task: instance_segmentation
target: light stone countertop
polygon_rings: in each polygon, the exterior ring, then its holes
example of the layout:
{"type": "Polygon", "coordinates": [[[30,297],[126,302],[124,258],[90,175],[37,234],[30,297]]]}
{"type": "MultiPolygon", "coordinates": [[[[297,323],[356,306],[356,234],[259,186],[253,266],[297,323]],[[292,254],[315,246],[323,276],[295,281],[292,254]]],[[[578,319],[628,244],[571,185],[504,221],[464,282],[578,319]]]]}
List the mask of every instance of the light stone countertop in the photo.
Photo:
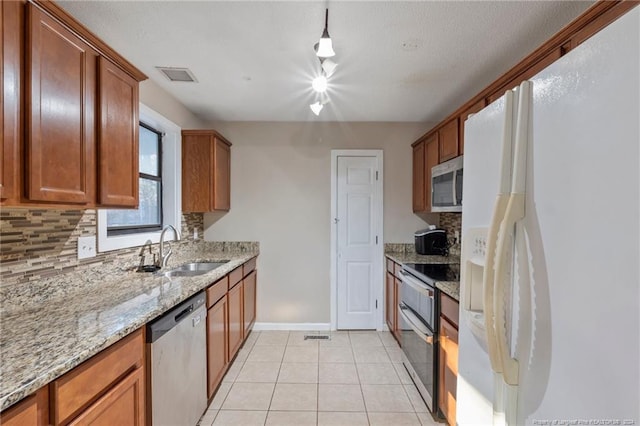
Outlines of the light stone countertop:
{"type": "Polygon", "coordinates": [[[459,302],[460,298],[459,291],[460,293],[460,283],[457,281],[450,281],[446,282],[436,282],[436,287],[446,294],[451,297],[455,300],[459,302]]]}
{"type": "Polygon", "coordinates": [[[2,303],[0,310],[0,411],[6,408],[62,375],[189,297],[208,286],[258,254],[258,250],[242,252],[200,252],[198,258],[191,258],[184,261],[208,261],[231,260],[224,265],[201,276],[168,278],[147,273],[123,272],[106,280],[99,272],[84,271],[74,274],[66,274],[41,280],[33,291],[32,298],[5,290],[0,296],[2,303]]]}

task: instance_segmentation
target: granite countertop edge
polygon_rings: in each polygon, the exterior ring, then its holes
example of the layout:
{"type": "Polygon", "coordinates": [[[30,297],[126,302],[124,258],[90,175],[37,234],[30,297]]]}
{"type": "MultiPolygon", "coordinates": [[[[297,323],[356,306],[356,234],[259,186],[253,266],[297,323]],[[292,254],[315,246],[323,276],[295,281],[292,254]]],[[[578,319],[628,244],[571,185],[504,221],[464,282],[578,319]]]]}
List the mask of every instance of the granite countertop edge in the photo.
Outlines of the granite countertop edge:
{"type": "MultiPolygon", "coordinates": [[[[95,314],[98,319],[103,312],[115,309],[146,295],[148,301],[152,301],[151,295],[159,291],[160,295],[155,300],[157,305],[143,309],[138,306],[133,307],[116,317],[117,326],[106,332],[94,335],[67,338],[67,345],[60,348],[57,353],[46,346],[54,346],[51,340],[65,339],[65,327],[76,326],[80,335],[80,325],[73,323],[61,324],[59,329],[54,327],[50,334],[59,334],[59,336],[43,335],[39,333],[42,323],[62,309],[60,305],[48,310],[48,305],[38,309],[33,309],[8,313],[1,312],[1,324],[3,332],[0,336],[0,355],[2,362],[0,373],[0,411],[4,410],[46,385],[159,316],[177,304],[187,299],[253,258],[259,255],[258,251],[242,253],[211,252],[205,260],[228,259],[228,263],[205,274],[197,276],[167,278],[163,276],[130,272],[106,282],[94,283],[95,289],[117,289],[130,299],[111,302],[106,297],[103,306],[103,311],[95,314]],[[162,296],[162,288],[175,286],[171,294],[162,296]],[[35,353],[25,364],[25,354],[35,353]],[[19,330],[12,333],[5,331],[15,329],[19,330]],[[31,333],[19,333],[26,329],[31,333]]],[[[73,299],[72,309],[83,304],[85,300],[95,297],[95,292],[85,290],[73,299]]],[[[77,316],[72,318],[79,322],[77,316]]]]}
{"type": "Polygon", "coordinates": [[[460,290],[460,283],[457,281],[448,281],[444,282],[436,282],[436,287],[441,291],[449,296],[455,300],[459,302],[460,298],[459,292],[460,290]]]}

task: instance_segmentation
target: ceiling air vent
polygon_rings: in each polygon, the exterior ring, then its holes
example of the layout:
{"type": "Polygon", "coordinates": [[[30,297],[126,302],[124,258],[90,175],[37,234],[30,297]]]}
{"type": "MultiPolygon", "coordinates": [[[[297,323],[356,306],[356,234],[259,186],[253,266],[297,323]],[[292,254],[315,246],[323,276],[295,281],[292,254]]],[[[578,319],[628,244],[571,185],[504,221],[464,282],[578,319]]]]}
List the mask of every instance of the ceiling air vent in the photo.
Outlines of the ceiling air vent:
{"type": "Polygon", "coordinates": [[[190,70],[186,68],[164,67],[156,67],[161,73],[171,81],[176,82],[197,82],[197,80],[193,74],[190,70]]]}

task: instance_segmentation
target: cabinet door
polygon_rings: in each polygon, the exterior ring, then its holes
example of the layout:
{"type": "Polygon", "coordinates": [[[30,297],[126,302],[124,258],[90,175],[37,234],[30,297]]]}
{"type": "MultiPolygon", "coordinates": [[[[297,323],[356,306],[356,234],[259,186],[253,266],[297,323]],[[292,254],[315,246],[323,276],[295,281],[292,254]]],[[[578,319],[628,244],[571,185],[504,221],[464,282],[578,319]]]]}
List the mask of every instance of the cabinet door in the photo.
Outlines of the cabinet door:
{"type": "Polygon", "coordinates": [[[439,356],[439,389],[438,404],[441,411],[446,418],[449,425],[456,425],[456,397],[458,366],[458,332],[455,327],[448,322],[444,317],[441,317],[440,325],[439,356]]]}
{"type": "Polygon", "coordinates": [[[19,198],[18,180],[19,160],[19,149],[22,137],[21,100],[22,67],[21,62],[23,43],[23,4],[17,1],[0,1],[0,22],[2,23],[0,31],[0,56],[2,60],[0,67],[0,85],[2,92],[0,99],[0,131],[3,135],[0,139],[0,200],[19,198]]]}
{"type": "Polygon", "coordinates": [[[257,271],[252,271],[243,281],[243,302],[244,332],[244,336],[246,337],[250,331],[255,321],[256,313],[256,302],[257,280],[257,271]]]}
{"type": "Polygon", "coordinates": [[[385,316],[386,320],[389,330],[393,333],[395,329],[395,317],[394,313],[395,295],[395,279],[393,275],[388,272],[386,274],[385,296],[386,300],[386,309],[385,316]]]}
{"type": "Polygon", "coordinates": [[[118,425],[145,426],[145,401],[144,384],[145,380],[143,367],[135,370],[118,383],[110,390],[69,424],[73,426],[79,425],[106,426],[118,425]]]}
{"type": "Polygon", "coordinates": [[[438,133],[436,133],[425,141],[425,171],[424,175],[425,199],[426,211],[431,213],[432,193],[431,182],[432,174],[431,170],[435,165],[439,164],[439,148],[438,133]]]}
{"type": "Polygon", "coordinates": [[[187,135],[183,133],[182,144],[182,209],[184,213],[199,212],[206,212],[211,210],[211,196],[213,189],[212,168],[213,148],[210,135],[187,135]]]}
{"type": "Polygon", "coordinates": [[[228,304],[226,297],[223,297],[208,310],[207,319],[207,358],[208,398],[212,397],[227,368],[229,359],[228,354],[227,336],[228,330],[227,326],[228,304]]]}
{"type": "Polygon", "coordinates": [[[107,59],[100,57],[99,62],[99,121],[98,160],[99,167],[98,178],[98,200],[101,205],[115,207],[137,207],[138,203],[139,166],[138,145],[138,113],[139,109],[138,92],[138,82],[107,59]]]}
{"type": "Polygon", "coordinates": [[[439,162],[443,162],[458,156],[458,120],[457,118],[450,121],[439,130],[439,162]]]}
{"type": "Polygon", "coordinates": [[[425,200],[425,146],[423,142],[421,142],[413,147],[413,212],[420,212],[424,211],[426,207],[425,200]]]}
{"type": "Polygon", "coordinates": [[[27,132],[26,153],[28,199],[35,201],[86,204],[95,201],[95,106],[97,53],[85,43],[55,20],[31,4],[28,4],[27,56],[26,67],[27,92],[26,97],[28,104],[26,108],[27,132]]]}
{"type": "Polygon", "coordinates": [[[242,343],[243,339],[243,307],[242,292],[243,284],[239,283],[229,291],[227,296],[229,305],[228,324],[228,336],[229,360],[232,360],[242,343]]]}
{"type": "Polygon", "coordinates": [[[468,108],[460,115],[459,120],[459,154],[462,155],[464,154],[464,125],[466,121],[470,114],[477,113],[485,107],[485,99],[483,98],[468,108]]]}
{"type": "Polygon", "coordinates": [[[6,410],[0,413],[0,424],[4,426],[22,426],[26,425],[37,426],[43,426],[49,424],[48,411],[49,400],[48,399],[48,387],[45,386],[32,395],[6,410]]]}
{"type": "Polygon", "coordinates": [[[394,325],[393,332],[398,342],[401,346],[400,335],[399,331],[400,325],[398,317],[398,304],[400,297],[400,293],[399,295],[401,280],[394,277],[393,294],[393,302],[392,319],[394,325]]]}
{"type": "Polygon", "coordinates": [[[214,160],[214,192],[213,196],[214,202],[212,208],[215,210],[229,211],[230,207],[230,146],[216,137],[215,139],[214,160]]]}

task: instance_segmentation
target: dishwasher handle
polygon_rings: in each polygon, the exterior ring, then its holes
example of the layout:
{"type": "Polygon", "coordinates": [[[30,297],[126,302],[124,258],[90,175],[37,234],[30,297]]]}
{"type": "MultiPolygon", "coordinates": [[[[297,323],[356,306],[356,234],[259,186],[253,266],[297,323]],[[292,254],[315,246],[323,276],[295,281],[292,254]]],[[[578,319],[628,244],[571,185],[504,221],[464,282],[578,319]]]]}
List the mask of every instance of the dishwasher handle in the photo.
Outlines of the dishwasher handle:
{"type": "Polygon", "coordinates": [[[182,311],[176,315],[175,314],[174,320],[176,324],[178,323],[192,312],[194,311],[194,305],[192,304],[186,308],[182,311]]]}
{"type": "Polygon", "coordinates": [[[205,305],[205,292],[200,292],[171,308],[160,317],[147,324],[146,328],[146,339],[147,343],[154,343],[184,320],[191,316],[194,312],[205,305]]]}

